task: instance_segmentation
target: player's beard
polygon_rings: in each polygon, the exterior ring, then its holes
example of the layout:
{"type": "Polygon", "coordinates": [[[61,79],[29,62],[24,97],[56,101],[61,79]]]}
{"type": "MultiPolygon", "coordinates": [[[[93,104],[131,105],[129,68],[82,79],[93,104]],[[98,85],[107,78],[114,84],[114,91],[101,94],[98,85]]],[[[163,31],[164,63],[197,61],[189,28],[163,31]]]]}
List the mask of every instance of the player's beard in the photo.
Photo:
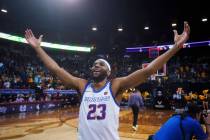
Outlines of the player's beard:
{"type": "Polygon", "coordinates": [[[92,79],[95,83],[98,83],[102,81],[108,77],[106,76],[108,76],[106,71],[102,72],[101,73],[99,76],[95,77],[94,78],[93,74],[91,75],[92,79]]]}

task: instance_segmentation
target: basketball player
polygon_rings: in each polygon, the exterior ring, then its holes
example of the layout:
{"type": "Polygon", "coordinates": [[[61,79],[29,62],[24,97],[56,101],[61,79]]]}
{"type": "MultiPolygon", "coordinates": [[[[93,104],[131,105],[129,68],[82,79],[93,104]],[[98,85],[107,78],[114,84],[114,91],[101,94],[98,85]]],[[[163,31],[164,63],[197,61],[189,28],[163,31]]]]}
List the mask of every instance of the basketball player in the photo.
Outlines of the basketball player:
{"type": "Polygon", "coordinates": [[[119,124],[119,113],[120,109],[115,99],[120,96],[117,92],[124,89],[132,88],[144,82],[148,77],[154,73],[159,69],[176,53],[181,49],[184,43],[188,40],[190,32],[190,27],[186,21],[184,24],[184,30],[180,36],[175,29],[174,32],[174,39],[175,43],[173,47],[150,63],[146,68],[137,70],[129,75],[124,77],[115,78],[110,81],[106,78],[111,74],[111,69],[110,65],[106,60],[102,59],[97,59],[93,64],[91,71],[92,77],[92,81],[88,81],[84,79],[79,78],[72,75],[58,65],[51,57],[47,55],[45,51],[40,47],[43,35],[41,35],[38,39],[34,37],[32,31],[27,29],[25,32],[25,37],[27,41],[30,45],[35,51],[46,67],[60,79],[66,86],[77,89],[81,93],[83,97],[81,102],[79,114],[78,140],[119,140],[118,130],[119,124]]]}

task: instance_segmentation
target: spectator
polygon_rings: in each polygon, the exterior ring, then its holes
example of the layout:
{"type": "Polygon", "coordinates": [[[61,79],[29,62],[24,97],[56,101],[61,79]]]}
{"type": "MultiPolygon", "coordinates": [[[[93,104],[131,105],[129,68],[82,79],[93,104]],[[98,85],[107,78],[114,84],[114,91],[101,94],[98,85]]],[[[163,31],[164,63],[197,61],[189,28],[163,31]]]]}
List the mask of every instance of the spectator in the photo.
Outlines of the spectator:
{"type": "Polygon", "coordinates": [[[18,94],[15,102],[17,103],[21,103],[24,102],[24,98],[22,97],[25,95],[18,94]]]}
{"type": "Polygon", "coordinates": [[[129,98],[128,105],[132,108],[133,116],[133,127],[132,125],[133,130],[137,131],[138,127],[138,116],[140,107],[143,107],[144,103],[143,104],[143,99],[140,92],[137,90],[135,88],[129,98]]]}

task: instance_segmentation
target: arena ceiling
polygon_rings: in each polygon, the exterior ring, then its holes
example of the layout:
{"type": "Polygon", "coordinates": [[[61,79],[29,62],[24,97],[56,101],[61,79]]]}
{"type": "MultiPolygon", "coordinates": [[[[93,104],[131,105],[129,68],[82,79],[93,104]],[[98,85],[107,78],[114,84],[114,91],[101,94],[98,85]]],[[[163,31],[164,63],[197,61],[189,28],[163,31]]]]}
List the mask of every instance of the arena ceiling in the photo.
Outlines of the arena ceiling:
{"type": "Polygon", "coordinates": [[[173,41],[173,28],[175,28],[181,31],[183,26],[183,21],[189,21],[192,31],[190,41],[197,41],[210,40],[210,9],[207,3],[207,0],[199,1],[189,1],[189,3],[175,0],[174,1],[166,0],[88,0],[13,0],[0,0],[0,8],[9,11],[6,13],[0,11],[0,32],[9,33],[23,36],[24,29],[29,28],[33,29],[36,35],[43,33],[45,41],[65,44],[66,43],[81,45],[86,44],[94,44],[98,50],[108,50],[114,48],[119,48],[123,49],[126,47],[130,47],[137,44],[147,45],[164,43],[173,41]],[[202,18],[207,18],[208,22],[201,22],[202,18]],[[92,26],[97,27],[97,31],[92,31],[92,26]],[[121,26],[123,30],[121,33],[117,29],[121,26]],[[177,27],[172,27],[171,23],[176,23],[177,27]],[[145,25],[149,27],[149,31],[144,29],[145,25]]]}

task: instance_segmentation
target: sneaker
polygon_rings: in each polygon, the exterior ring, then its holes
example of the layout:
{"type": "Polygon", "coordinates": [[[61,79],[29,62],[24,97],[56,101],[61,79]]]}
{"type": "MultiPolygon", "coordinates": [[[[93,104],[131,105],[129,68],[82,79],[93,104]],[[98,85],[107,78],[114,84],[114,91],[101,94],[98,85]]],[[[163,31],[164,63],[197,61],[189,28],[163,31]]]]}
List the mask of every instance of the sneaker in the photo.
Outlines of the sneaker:
{"type": "Polygon", "coordinates": [[[132,126],[133,130],[136,131],[138,130],[138,126],[132,126]]]}
{"type": "Polygon", "coordinates": [[[137,130],[138,129],[138,125],[136,125],[137,130]]]}

